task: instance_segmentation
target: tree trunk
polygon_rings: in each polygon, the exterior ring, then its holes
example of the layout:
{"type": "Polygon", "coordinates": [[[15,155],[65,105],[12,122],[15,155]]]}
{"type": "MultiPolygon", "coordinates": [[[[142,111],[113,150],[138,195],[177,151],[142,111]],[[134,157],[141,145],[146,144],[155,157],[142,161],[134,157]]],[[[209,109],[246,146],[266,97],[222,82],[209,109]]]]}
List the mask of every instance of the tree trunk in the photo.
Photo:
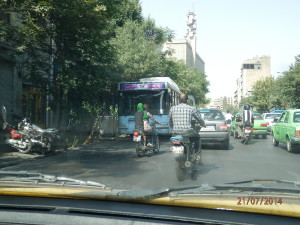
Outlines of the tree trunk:
{"type": "Polygon", "coordinates": [[[99,141],[100,140],[102,136],[100,130],[101,125],[102,121],[102,117],[98,116],[97,116],[93,124],[93,126],[89,136],[87,138],[84,143],[84,145],[95,142],[95,141],[99,141]]]}

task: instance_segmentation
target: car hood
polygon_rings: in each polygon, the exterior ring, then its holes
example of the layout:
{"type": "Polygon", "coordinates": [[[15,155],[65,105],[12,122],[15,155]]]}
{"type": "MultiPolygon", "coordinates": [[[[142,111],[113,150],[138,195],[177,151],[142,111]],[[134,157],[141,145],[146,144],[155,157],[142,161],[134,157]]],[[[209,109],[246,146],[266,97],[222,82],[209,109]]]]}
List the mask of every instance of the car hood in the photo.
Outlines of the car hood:
{"type": "Polygon", "coordinates": [[[85,199],[113,201],[176,206],[204,208],[223,210],[229,210],[267,214],[296,217],[300,217],[300,183],[287,181],[275,180],[254,180],[212,185],[206,184],[187,186],[179,186],[163,188],[138,190],[122,190],[110,188],[102,184],[91,182],[86,182],[65,178],[56,179],[52,177],[48,177],[36,180],[35,178],[15,180],[11,174],[8,180],[5,176],[0,181],[0,195],[41,197],[60,198],[85,199]]]}

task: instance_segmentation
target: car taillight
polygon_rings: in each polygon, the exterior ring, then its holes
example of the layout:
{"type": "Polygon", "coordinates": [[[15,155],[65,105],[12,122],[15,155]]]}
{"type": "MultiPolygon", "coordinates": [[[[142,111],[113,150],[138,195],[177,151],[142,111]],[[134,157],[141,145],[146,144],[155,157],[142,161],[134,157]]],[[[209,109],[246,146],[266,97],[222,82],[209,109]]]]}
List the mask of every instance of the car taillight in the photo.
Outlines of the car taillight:
{"type": "Polygon", "coordinates": [[[251,127],[245,127],[246,130],[251,130],[251,127]]]}
{"type": "Polygon", "coordinates": [[[227,130],[228,128],[228,126],[226,125],[221,125],[218,127],[222,130],[227,130]]]}
{"type": "Polygon", "coordinates": [[[267,124],[261,124],[260,127],[267,127],[267,124]]]}
{"type": "Polygon", "coordinates": [[[269,125],[269,122],[268,122],[265,124],[269,125]]]}
{"type": "Polygon", "coordinates": [[[138,132],[134,132],[133,135],[135,136],[139,136],[139,133],[138,132]]]}
{"type": "Polygon", "coordinates": [[[300,136],[300,130],[296,130],[295,133],[296,136],[300,136]]]}
{"type": "Polygon", "coordinates": [[[172,141],[173,145],[179,145],[181,143],[178,141],[173,141],[173,143],[172,141]]]}

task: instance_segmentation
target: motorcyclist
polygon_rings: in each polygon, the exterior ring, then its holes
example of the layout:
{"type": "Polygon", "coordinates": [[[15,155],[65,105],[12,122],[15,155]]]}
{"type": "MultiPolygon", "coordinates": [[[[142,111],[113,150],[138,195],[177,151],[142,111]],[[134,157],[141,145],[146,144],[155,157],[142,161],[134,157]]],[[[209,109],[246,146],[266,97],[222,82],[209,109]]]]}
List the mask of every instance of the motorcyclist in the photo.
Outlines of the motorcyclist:
{"type": "Polygon", "coordinates": [[[139,130],[144,131],[144,122],[143,120],[144,116],[144,112],[143,103],[138,103],[137,108],[137,112],[135,114],[135,129],[139,130]]]}
{"type": "Polygon", "coordinates": [[[195,107],[188,105],[188,97],[187,95],[182,93],[179,97],[179,104],[175,106],[171,107],[170,111],[169,112],[169,123],[171,127],[173,130],[173,135],[179,134],[185,136],[189,136],[191,140],[194,139],[195,141],[195,148],[196,152],[200,152],[200,137],[198,132],[193,128],[192,123],[192,119],[194,119],[201,125],[199,126],[205,127],[205,123],[201,116],[201,114],[197,111],[195,107]]]}
{"type": "Polygon", "coordinates": [[[226,115],[225,113],[225,118],[226,124],[231,124],[232,120],[232,115],[228,109],[226,115]]]}
{"type": "Polygon", "coordinates": [[[245,126],[248,126],[253,127],[254,119],[253,114],[251,110],[251,108],[249,104],[245,104],[243,108],[243,112],[239,115],[237,123],[237,127],[240,138],[242,135],[242,131],[245,126]]]}
{"type": "Polygon", "coordinates": [[[149,121],[150,118],[152,120],[154,124],[162,124],[158,121],[157,121],[149,111],[149,106],[148,104],[144,104],[143,106],[144,110],[144,118],[143,116],[144,124],[144,130],[148,131],[147,132],[152,134],[153,142],[154,146],[156,146],[157,136],[155,129],[156,128],[152,129],[152,127],[150,130],[146,130],[146,126],[150,126],[149,121]]]}

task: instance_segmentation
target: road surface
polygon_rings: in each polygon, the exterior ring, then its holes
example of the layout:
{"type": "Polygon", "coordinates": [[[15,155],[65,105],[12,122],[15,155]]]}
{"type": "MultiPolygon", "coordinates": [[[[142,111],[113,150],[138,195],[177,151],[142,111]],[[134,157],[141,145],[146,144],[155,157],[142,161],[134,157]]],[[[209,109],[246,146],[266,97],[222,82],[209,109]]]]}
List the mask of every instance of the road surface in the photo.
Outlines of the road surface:
{"type": "Polygon", "coordinates": [[[134,144],[130,139],[126,138],[118,140],[107,140],[100,143],[88,145],[75,150],[68,150],[44,157],[39,157],[26,160],[16,165],[6,167],[1,169],[19,171],[21,170],[38,172],[60,176],[65,176],[86,181],[93,181],[105,184],[110,187],[121,189],[133,189],[165,187],[194,184],[212,184],[230,182],[253,179],[278,179],[296,181],[300,182],[300,154],[287,153],[285,145],[280,144],[279,147],[273,147],[271,139],[273,138],[269,135],[267,139],[254,139],[247,145],[242,144],[240,140],[231,138],[229,150],[224,150],[220,147],[216,145],[203,146],[202,159],[203,163],[199,169],[199,174],[196,180],[187,179],[181,182],[177,181],[172,154],[168,151],[170,147],[170,143],[167,138],[161,141],[161,151],[157,154],[149,153],[146,157],[138,158],[135,153],[134,144]]]}

